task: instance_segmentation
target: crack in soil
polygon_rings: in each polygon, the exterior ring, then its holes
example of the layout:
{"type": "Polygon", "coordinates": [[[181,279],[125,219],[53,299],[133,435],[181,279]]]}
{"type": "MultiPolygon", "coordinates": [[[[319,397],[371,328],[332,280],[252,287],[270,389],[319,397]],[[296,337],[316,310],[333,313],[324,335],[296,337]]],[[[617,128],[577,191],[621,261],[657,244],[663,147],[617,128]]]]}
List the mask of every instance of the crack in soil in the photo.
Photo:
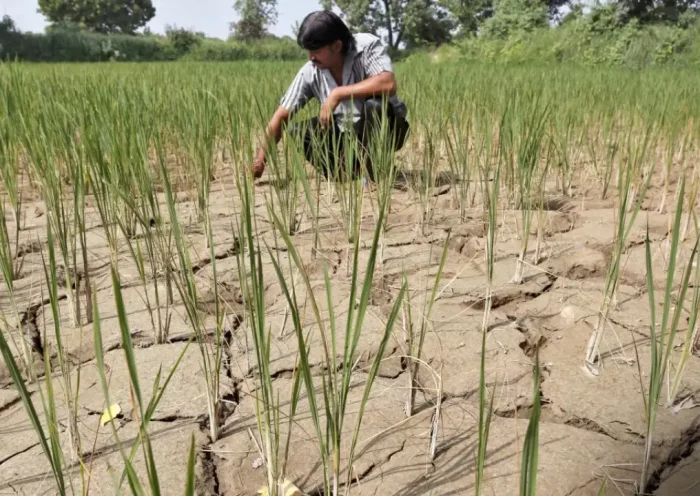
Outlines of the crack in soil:
{"type": "MultiPolygon", "coordinates": [[[[219,254],[215,254],[214,259],[218,261],[227,259],[233,256],[237,256],[240,252],[240,241],[237,237],[233,241],[233,246],[227,250],[223,253],[219,254]]],[[[192,271],[194,275],[196,275],[210,264],[212,263],[212,258],[209,256],[204,258],[199,262],[192,266],[192,271]]]]}
{"type": "MultiPolygon", "coordinates": [[[[361,482],[367,478],[378,468],[391,461],[394,456],[400,453],[405,449],[406,439],[404,439],[398,449],[387,454],[382,461],[370,464],[364,471],[352,478],[351,485],[361,482]]],[[[324,488],[319,488],[309,493],[310,496],[325,496],[324,488]]],[[[346,482],[338,485],[339,488],[344,488],[347,486],[346,482]]],[[[358,458],[363,454],[359,454],[357,458],[358,458]]]]}
{"type": "Polygon", "coordinates": [[[196,479],[195,485],[196,489],[196,494],[203,494],[220,495],[220,483],[218,473],[218,468],[219,458],[212,450],[213,442],[200,452],[197,456],[200,468],[199,475],[196,479]]]}
{"type": "Polygon", "coordinates": [[[2,413],[8,410],[17,404],[21,402],[21,396],[17,396],[17,397],[13,399],[4,405],[0,406],[0,413],[2,413]]]}
{"type": "Polygon", "coordinates": [[[597,480],[597,478],[593,477],[582,484],[576,487],[565,495],[566,496],[574,496],[578,492],[597,480]]]}
{"type": "Polygon", "coordinates": [[[685,459],[693,454],[696,445],[700,443],[700,418],[696,418],[692,425],[684,431],[678,444],[672,449],[667,458],[651,476],[644,489],[643,494],[653,494],[660,486],[664,479],[664,476],[668,476],[670,471],[681,463],[685,459]]]}
{"type": "Polygon", "coordinates": [[[7,457],[1,460],[0,461],[0,466],[12,459],[24,453],[25,453],[35,447],[39,446],[41,442],[35,442],[37,443],[31,445],[26,448],[7,457]]]}

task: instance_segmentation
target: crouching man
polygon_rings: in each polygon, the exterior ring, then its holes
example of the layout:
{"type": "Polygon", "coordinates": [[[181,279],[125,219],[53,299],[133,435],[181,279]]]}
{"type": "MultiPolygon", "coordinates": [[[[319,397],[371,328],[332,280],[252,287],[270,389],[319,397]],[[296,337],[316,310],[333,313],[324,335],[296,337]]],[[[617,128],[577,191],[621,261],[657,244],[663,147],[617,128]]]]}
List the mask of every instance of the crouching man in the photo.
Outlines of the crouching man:
{"type": "Polygon", "coordinates": [[[307,51],[309,60],[299,71],[283,97],[278,108],[267,125],[264,145],[259,147],[253,166],[254,178],[262,177],[269,147],[276,145],[284,132],[288,133],[303,150],[306,160],[327,177],[333,179],[349,169],[355,178],[366,171],[370,180],[374,180],[374,171],[366,152],[374,149],[372,139],[396,152],[403,147],[409,130],[406,105],[397,97],[397,85],[390,57],[378,38],[372,35],[361,33],[354,35],[337,15],[329,11],[318,11],[307,16],[301,25],[297,39],[298,44],[307,51]],[[319,116],[289,127],[286,122],[314,96],[321,103],[319,116]],[[347,168],[344,159],[352,155],[354,164],[347,168]],[[346,154],[348,143],[357,144],[352,153],[346,154]]]}

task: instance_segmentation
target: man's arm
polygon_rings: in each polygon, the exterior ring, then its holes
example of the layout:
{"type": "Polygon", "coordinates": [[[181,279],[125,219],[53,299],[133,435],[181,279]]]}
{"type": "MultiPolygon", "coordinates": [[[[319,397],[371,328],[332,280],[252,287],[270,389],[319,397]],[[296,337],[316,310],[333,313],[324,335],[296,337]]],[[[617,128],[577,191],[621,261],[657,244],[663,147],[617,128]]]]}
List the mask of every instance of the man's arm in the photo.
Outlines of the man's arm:
{"type": "Polygon", "coordinates": [[[352,98],[368,98],[378,96],[392,96],[396,93],[397,85],[394,74],[390,72],[382,72],[382,73],[364,80],[358,83],[350,85],[337,87],[331,92],[331,96],[336,98],[339,101],[348,100],[352,98]]]}
{"type": "Polygon", "coordinates": [[[268,123],[265,132],[264,137],[258,148],[253,166],[253,173],[255,178],[259,178],[264,173],[266,155],[271,146],[275,146],[281,139],[283,125],[287,122],[291,115],[306,104],[306,103],[313,95],[312,89],[308,81],[309,75],[309,65],[302,67],[282,98],[279,106],[268,123]]]}
{"type": "Polygon", "coordinates": [[[280,106],[273,115],[266,128],[264,136],[261,143],[258,148],[253,167],[254,177],[258,178],[263,174],[267,152],[271,146],[275,146],[280,141],[282,132],[282,127],[288,120],[290,116],[290,112],[284,107],[280,106]]]}
{"type": "Polygon", "coordinates": [[[386,71],[351,85],[340,86],[332,90],[328,98],[322,107],[319,118],[322,125],[329,125],[333,112],[337,108],[341,101],[353,99],[361,99],[379,96],[393,96],[397,90],[397,85],[395,77],[392,72],[386,71]]]}

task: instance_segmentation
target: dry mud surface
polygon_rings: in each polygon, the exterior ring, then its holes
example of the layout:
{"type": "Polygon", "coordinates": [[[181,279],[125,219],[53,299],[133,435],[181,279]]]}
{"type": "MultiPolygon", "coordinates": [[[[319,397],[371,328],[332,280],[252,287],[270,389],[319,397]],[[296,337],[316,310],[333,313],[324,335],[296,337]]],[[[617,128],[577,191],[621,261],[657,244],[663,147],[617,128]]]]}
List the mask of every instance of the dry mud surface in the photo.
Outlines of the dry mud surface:
{"type": "MultiPolygon", "coordinates": [[[[662,292],[666,270],[671,212],[658,213],[654,207],[641,212],[628,241],[618,297],[601,347],[604,369],[596,379],[583,372],[584,354],[600,305],[614,230],[615,199],[602,201],[594,190],[563,198],[551,187],[548,191],[550,208],[542,218],[544,234],[541,260],[528,264],[523,285],[511,284],[519,242],[519,211],[503,210],[499,215],[493,305],[486,345],[486,382],[493,394],[495,411],[488,447],[485,494],[518,495],[521,453],[534,393],[533,362],[538,347],[542,366],[538,495],[597,495],[605,480],[608,494],[632,495],[641,470],[645,426],[642,390],[648,383],[650,326],[643,241],[647,224],[651,238],[656,291],[662,292]]],[[[351,436],[369,364],[405,273],[416,310],[432,289],[443,245],[450,230],[447,260],[424,349],[415,416],[407,419],[403,413],[408,389],[402,322],[398,322],[365,413],[352,475],[359,481],[351,494],[416,496],[473,494],[477,442],[479,369],[486,275],[484,261],[485,234],[481,207],[476,205],[462,222],[449,186],[433,190],[431,219],[421,228],[418,196],[413,190],[395,190],[380,264],[375,273],[371,301],[360,344],[360,366],[354,380],[345,430],[351,436]],[[431,420],[439,399],[441,406],[436,458],[429,458],[431,420]]],[[[143,391],[149,393],[160,369],[165,375],[182,354],[182,360],[154,415],[150,430],[163,493],[172,496],[183,492],[189,443],[195,439],[198,494],[253,495],[266,481],[254,439],[256,372],[251,336],[236,318],[243,313],[231,222],[240,207],[231,176],[223,176],[213,184],[211,198],[218,282],[228,314],[225,365],[222,370],[223,432],[215,443],[209,437],[204,379],[197,346],[184,347],[192,333],[182,302],[174,298],[170,344],[155,345],[143,288],[125,242],[120,243],[119,271],[143,391]]],[[[114,494],[123,464],[110,426],[100,427],[99,418],[105,406],[96,366],[92,325],[73,326],[65,288],[60,289],[61,335],[74,371],[80,370],[78,419],[85,470],[70,465],[66,478],[77,485],[89,475],[91,494],[114,494]]],[[[681,387],[688,408],[677,410],[660,405],[653,451],[654,495],[700,495],[700,411],[693,408],[700,400],[700,357],[691,355],[681,387]]],[[[54,494],[52,474],[4,363],[0,367],[0,494],[54,494]]],[[[10,330],[21,320],[35,335],[36,345],[56,356],[55,326],[48,302],[42,262],[46,249],[46,213],[43,203],[25,203],[21,276],[16,282],[17,313],[2,286],[0,304],[10,330]]],[[[109,270],[109,251],[97,214],[89,205],[88,236],[90,276],[97,293],[112,403],[119,403],[124,411],[114,426],[126,447],[137,435],[109,270]]],[[[310,257],[313,240],[309,219],[303,214],[294,241],[306,264],[314,291],[325,298],[323,263],[328,265],[339,328],[348,316],[350,270],[338,206],[325,186],[320,193],[322,233],[318,258],[310,257]]],[[[289,398],[297,345],[285,298],[268,254],[263,254],[268,326],[274,336],[270,366],[281,398],[289,398]]],[[[308,494],[321,494],[322,473],[307,401],[301,401],[292,433],[287,476],[308,494]]],[[[199,292],[205,301],[212,293],[212,265],[201,226],[195,223],[193,202],[183,199],[177,207],[187,229],[199,292]]],[[[265,180],[256,186],[260,239],[279,247],[269,227],[263,194],[271,194],[265,180]]],[[[371,202],[365,201],[360,267],[366,264],[374,222],[371,202]]],[[[320,340],[311,335],[311,361],[321,364],[320,340]]],[[[538,219],[534,220],[528,260],[532,261],[538,219]]],[[[45,385],[29,385],[37,405],[45,385]]],[[[649,205],[658,205],[660,191],[651,189],[649,205]]],[[[688,243],[679,253],[682,268],[691,248],[688,243]]],[[[140,476],[146,475],[142,457],[135,461],[140,476]]],[[[679,335],[674,357],[676,364],[684,336],[679,335]]],[[[52,376],[55,391],[61,391],[60,376],[52,376]]],[[[65,405],[59,405],[59,418],[66,418],[65,405]]],[[[42,372],[44,364],[37,358],[36,369],[42,372]]],[[[684,313],[680,329],[688,328],[684,313]]]]}

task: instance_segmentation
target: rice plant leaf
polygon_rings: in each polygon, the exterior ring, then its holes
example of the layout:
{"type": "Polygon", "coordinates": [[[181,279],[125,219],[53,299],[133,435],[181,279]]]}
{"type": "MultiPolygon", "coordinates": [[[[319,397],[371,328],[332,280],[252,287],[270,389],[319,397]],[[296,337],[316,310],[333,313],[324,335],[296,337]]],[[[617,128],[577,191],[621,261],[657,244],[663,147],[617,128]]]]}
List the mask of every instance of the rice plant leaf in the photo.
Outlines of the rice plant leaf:
{"type": "Polygon", "coordinates": [[[144,404],[142,398],[138,373],[136,367],[136,360],[133,343],[126,316],[127,315],[124,304],[121,289],[121,283],[116,268],[112,264],[111,272],[116,308],[120,328],[122,344],[129,372],[130,381],[137,399],[139,411],[142,419],[144,411],[143,408],[144,404]]]}
{"type": "Polygon", "coordinates": [[[65,495],[65,484],[60,466],[55,458],[52,449],[47,441],[47,437],[41,423],[30,394],[26,387],[21,371],[15,360],[11,350],[5,338],[5,330],[0,330],[0,352],[2,352],[4,361],[21,399],[32,426],[37,434],[38,440],[46,457],[49,462],[60,493],[65,495]]]}
{"type": "Polygon", "coordinates": [[[539,435],[539,427],[541,407],[539,350],[537,350],[534,368],[534,383],[533,406],[532,414],[530,418],[523,448],[521,472],[520,496],[537,496],[536,488],[538,465],[539,435]]]}
{"type": "Polygon", "coordinates": [[[185,496],[195,496],[195,465],[196,461],[195,450],[195,443],[194,432],[191,436],[191,438],[187,468],[185,494],[185,496]]]}

